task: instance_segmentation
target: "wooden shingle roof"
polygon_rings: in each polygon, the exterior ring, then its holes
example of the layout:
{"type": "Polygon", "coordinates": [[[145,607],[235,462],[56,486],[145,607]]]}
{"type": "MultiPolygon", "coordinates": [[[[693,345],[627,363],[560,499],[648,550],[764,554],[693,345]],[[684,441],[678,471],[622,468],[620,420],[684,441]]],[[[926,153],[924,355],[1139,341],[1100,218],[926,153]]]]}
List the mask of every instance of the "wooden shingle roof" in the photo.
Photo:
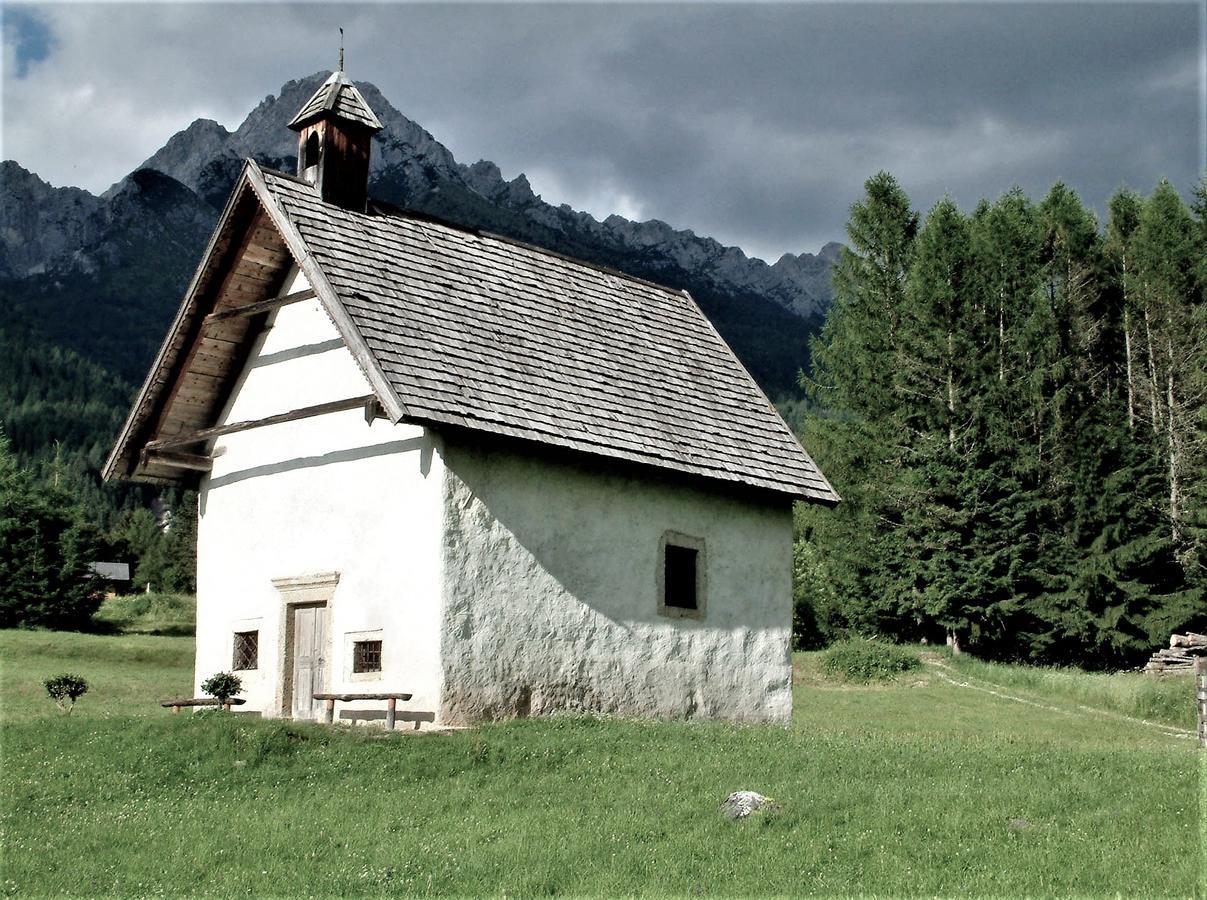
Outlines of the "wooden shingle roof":
{"type": "Polygon", "coordinates": [[[257,303],[283,289],[286,258],[297,263],[364,372],[387,418],[497,435],[828,504],[839,498],[745,369],[688,294],[496,236],[478,233],[402,211],[353,212],[322,201],[314,187],[301,179],[261,169],[249,160],[104,471],[105,476],[176,482],[182,477],[158,466],[142,451],[148,442],[208,425],[235,383],[240,346],[252,332],[213,333],[203,327],[214,311],[257,303]]]}
{"type": "Polygon", "coordinates": [[[715,329],[687,294],[565,258],[534,247],[405,214],[357,213],[322,202],[313,186],[288,176],[263,172],[269,194],[299,234],[370,351],[409,419],[465,427],[828,502],[837,501],[834,491],[715,329]]]}
{"type": "Polygon", "coordinates": [[[332,74],[318,89],[289,124],[290,128],[298,130],[326,113],[359,124],[376,131],[384,127],[353,83],[341,70],[332,74]]]}

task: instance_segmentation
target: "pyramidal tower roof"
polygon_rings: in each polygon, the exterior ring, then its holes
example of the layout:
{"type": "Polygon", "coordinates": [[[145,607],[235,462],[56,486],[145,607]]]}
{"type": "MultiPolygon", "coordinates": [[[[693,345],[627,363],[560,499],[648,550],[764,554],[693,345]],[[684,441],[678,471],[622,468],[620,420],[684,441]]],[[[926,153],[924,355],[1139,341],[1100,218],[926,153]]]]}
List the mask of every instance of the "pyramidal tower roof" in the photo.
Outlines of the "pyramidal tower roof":
{"type": "Polygon", "coordinates": [[[288,125],[291,129],[300,130],[308,124],[327,115],[349,121],[377,131],[384,127],[351,80],[340,70],[332,74],[319,88],[288,125]]]}

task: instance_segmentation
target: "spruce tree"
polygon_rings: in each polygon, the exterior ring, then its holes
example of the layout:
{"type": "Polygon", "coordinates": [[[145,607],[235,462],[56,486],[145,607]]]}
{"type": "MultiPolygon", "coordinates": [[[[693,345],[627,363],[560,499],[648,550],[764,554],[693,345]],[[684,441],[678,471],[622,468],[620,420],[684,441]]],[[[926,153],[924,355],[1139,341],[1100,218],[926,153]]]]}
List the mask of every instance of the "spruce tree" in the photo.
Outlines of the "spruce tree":
{"type": "Polygon", "coordinates": [[[834,300],[823,329],[812,345],[812,372],[801,383],[825,414],[808,419],[806,439],[844,501],[835,511],[808,511],[800,517],[799,540],[816,541],[827,549],[821,564],[812,570],[827,582],[824,594],[835,606],[818,612],[831,633],[852,630],[864,633],[909,630],[883,565],[900,506],[891,489],[901,462],[895,415],[900,406],[894,393],[901,315],[918,219],[905,193],[891,176],[882,172],[867,180],[865,197],[852,206],[848,230],[850,245],[834,270],[834,300]]]}
{"type": "Polygon", "coordinates": [[[1017,644],[1019,630],[1026,627],[1026,607],[1021,598],[1037,593],[1042,576],[1037,564],[1042,544],[1039,525],[1047,511],[1036,490],[1039,479],[1035,448],[1028,431],[1033,416],[1028,402],[1033,350],[1027,339],[1032,308],[1041,300],[1044,230],[1038,208],[1016,187],[991,204],[981,204],[971,221],[974,264],[972,302],[980,314],[971,322],[977,330],[970,340],[982,363],[969,429],[976,442],[976,454],[968,463],[977,512],[968,542],[979,574],[981,617],[974,646],[983,655],[1009,655],[1017,644]]]}
{"type": "Polygon", "coordinates": [[[974,608],[982,596],[968,552],[974,500],[970,466],[977,453],[970,425],[980,378],[974,344],[976,310],[972,307],[972,248],[969,224],[952,201],[944,198],[930,212],[918,236],[902,315],[899,360],[895,375],[900,440],[906,448],[897,485],[901,521],[893,536],[895,546],[891,555],[893,593],[914,603],[913,613],[926,622],[942,628],[956,652],[980,617],[974,608]]]}
{"type": "Polygon", "coordinates": [[[1163,180],[1144,204],[1135,235],[1136,280],[1145,308],[1145,345],[1149,374],[1146,386],[1153,430],[1165,472],[1165,508],[1170,535],[1186,571],[1198,564],[1194,535],[1188,529],[1187,497],[1198,493],[1194,485],[1207,461],[1201,431],[1202,408],[1205,400],[1202,372],[1207,346],[1207,332],[1204,328],[1199,229],[1175,188],[1163,180]]]}

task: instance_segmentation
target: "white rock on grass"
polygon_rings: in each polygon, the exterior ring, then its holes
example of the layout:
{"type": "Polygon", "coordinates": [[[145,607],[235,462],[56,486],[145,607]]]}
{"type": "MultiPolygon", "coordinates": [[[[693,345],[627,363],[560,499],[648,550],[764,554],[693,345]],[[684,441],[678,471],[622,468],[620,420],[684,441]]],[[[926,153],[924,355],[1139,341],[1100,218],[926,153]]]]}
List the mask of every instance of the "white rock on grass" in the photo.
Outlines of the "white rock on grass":
{"type": "Polygon", "coordinates": [[[720,810],[726,817],[734,820],[746,818],[756,811],[766,808],[775,808],[772,799],[753,791],[742,790],[731,793],[720,806],[720,810]]]}

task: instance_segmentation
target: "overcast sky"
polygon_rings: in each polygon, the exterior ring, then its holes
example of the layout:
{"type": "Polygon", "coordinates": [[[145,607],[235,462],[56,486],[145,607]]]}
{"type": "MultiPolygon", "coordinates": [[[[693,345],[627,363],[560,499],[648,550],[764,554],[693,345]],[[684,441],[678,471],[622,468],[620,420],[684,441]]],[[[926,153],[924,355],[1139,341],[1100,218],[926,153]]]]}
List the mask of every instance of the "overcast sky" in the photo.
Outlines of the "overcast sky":
{"type": "Polygon", "coordinates": [[[882,168],[895,174],[922,210],[947,192],[966,207],[1018,184],[1035,196],[1062,179],[1098,208],[1123,183],[1146,192],[1165,176],[1187,195],[1203,168],[1206,0],[1175,3],[849,3],[621,5],[83,4],[4,4],[3,152],[52,183],[104,190],[197,117],[213,118],[233,130],[256,103],[286,81],[336,64],[339,24],[346,28],[348,74],[375,83],[400,111],[424,126],[463,162],[492,158],[509,178],[523,171],[544,199],[605,215],[663,219],[772,260],[844,237],[844,222],[865,178],[882,168]]]}

